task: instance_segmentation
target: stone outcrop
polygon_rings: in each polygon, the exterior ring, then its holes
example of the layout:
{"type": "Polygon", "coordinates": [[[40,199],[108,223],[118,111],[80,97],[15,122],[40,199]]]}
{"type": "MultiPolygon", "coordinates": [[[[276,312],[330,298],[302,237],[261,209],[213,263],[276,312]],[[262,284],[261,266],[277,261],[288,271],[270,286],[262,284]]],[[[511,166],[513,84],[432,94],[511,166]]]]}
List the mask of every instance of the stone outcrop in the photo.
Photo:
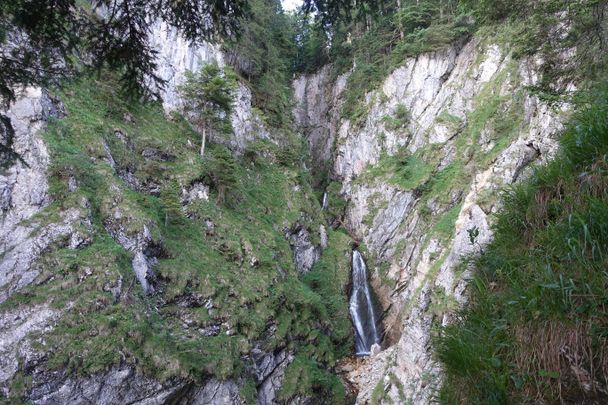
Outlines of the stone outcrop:
{"type": "Polygon", "coordinates": [[[201,386],[197,386],[179,381],[170,381],[162,383],[139,374],[132,367],[117,367],[107,372],[94,375],[88,378],[71,378],[61,371],[54,374],[46,372],[40,375],[34,375],[35,385],[31,391],[28,399],[34,403],[43,405],[62,404],[140,404],[156,404],[175,403],[196,405],[211,404],[223,405],[242,404],[239,392],[240,386],[232,380],[222,381],[211,379],[201,386]]]}
{"type": "MultiPolygon", "coordinates": [[[[60,103],[40,88],[27,88],[7,110],[0,110],[0,157],[2,166],[0,172],[0,303],[17,291],[34,282],[43,269],[36,263],[42,253],[53,245],[78,249],[92,243],[87,231],[91,227],[90,204],[84,197],[79,207],[60,211],[59,220],[45,216],[45,208],[52,204],[48,181],[51,164],[49,153],[43,139],[44,128],[50,116],[60,117],[64,114],[60,103]]],[[[27,305],[0,311],[0,396],[11,397],[11,381],[19,371],[27,370],[28,386],[24,398],[36,404],[78,403],[115,404],[121,403],[148,404],[174,403],[197,404],[238,404],[243,402],[241,389],[245,381],[239,379],[220,381],[213,379],[197,385],[190,381],[174,380],[162,382],[141,374],[130,364],[120,364],[111,369],[82,378],[65,371],[52,371],[47,368],[44,351],[32,347],[31,334],[41,333],[38,343],[44,344],[44,333],[51,331],[71,304],[64,309],[51,308],[47,305],[27,305]]],[[[104,230],[131,255],[131,265],[137,280],[145,293],[150,295],[163,290],[154,272],[155,264],[165,253],[154,222],[130,204],[123,194],[128,191],[159,195],[158,184],[145,184],[127,168],[119,168],[108,143],[104,142],[102,158],[108,162],[108,191],[98,197],[104,230]]],[[[162,24],[155,24],[152,37],[159,54],[158,75],[168,82],[162,93],[164,109],[169,113],[182,107],[177,88],[184,81],[185,70],[196,71],[203,65],[214,61],[222,65],[223,57],[219,47],[206,44],[189,44],[172,29],[162,24]]],[[[274,404],[286,368],[294,358],[286,348],[270,353],[258,348],[244,358],[248,377],[255,379],[259,404],[274,404]]],[[[242,153],[252,140],[271,136],[251,106],[251,91],[243,84],[238,85],[232,118],[233,136],[219,140],[236,153],[242,153]]],[[[299,272],[308,271],[320,255],[321,247],[314,243],[307,230],[294,224],[295,231],[284,236],[294,244],[294,260],[299,272]]],[[[182,204],[209,199],[209,189],[201,183],[196,183],[183,190],[182,204]]],[[[153,147],[140,152],[144,159],[155,161],[171,161],[176,157],[153,147]]],[[[122,276],[118,276],[116,283],[102,287],[111,293],[115,301],[125,299],[122,276]]],[[[132,152],[134,148],[128,136],[119,128],[113,135],[132,152]]],[[[67,188],[70,193],[76,192],[80,186],[74,176],[68,173],[67,188]]],[[[221,329],[218,325],[212,325],[201,334],[217,335],[221,329]]],[[[327,243],[325,228],[320,227],[321,241],[327,243]]],[[[250,267],[257,265],[258,259],[251,257],[250,267]]],[[[133,118],[127,114],[123,119],[133,124],[133,118]]]]}
{"type": "Polygon", "coordinates": [[[326,162],[331,162],[334,143],[336,139],[340,116],[340,109],[341,103],[339,97],[346,85],[348,73],[341,75],[332,83],[331,78],[331,66],[324,66],[317,75],[301,76],[293,81],[294,96],[297,102],[294,112],[295,123],[304,134],[309,146],[313,163],[320,164],[326,162]]]}
{"type": "MultiPolygon", "coordinates": [[[[285,229],[285,236],[289,241],[292,248],[296,270],[300,276],[308,272],[319,259],[322,252],[322,245],[316,246],[313,242],[310,234],[307,229],[299,224],[296,224],[294,229],[285,229]]],[[[324,234],[322,229],[319,230],[320,235],[324,234]]]]}
{"type": "MultiPolygon", "coordinates": [[[[463,257],[479,253],[492,238],[492,217],[499,206],[498,191],[526,176],[531,165],[548,160],[556,149],[555,135],[560,131],[568,105],[549,106],[525,89],[539,82],[540,59],[513,60],[505,47],[473,40],[407,60],[386,78],[381,88],[366,95],[366,120],[357,123],[341,117],[342,94],[347,86],[348,74],[332,79],[330,66],[321,69],[317,74],[299,77],[294,83],[296,123],[308,141],[313,161],[320,168],[329,167],[332,179],[342,184],[341,194],[348,202],[343,224],[351,235],[368,247],[372,283],[383,302],[386,338],[381,348],[375,346],[371,357],[344,368],[344,374],[359,393],[358,404],[368,403],[374,390],[395,403],[428,403],[441,378],[441,371],[433,359],[430,338],[432,325],[449,323],[451,307],[465,304],[470,269],[459,269],[463,257]],[[397,165],[421,165],[406,172],[405,184],[393,178],[394,173],[370,174],[368,168],[383,165],[390,156],[403,156],[397,165]],[[407,119],[398,125],[390,125],[400,111],[407,111],[407,119]]],[[[41,131],[49,117],[62,115],[61,105],[41,89],[27,88],[7,110],[0,110],[0,164],[0,302],[35,281],[40,272],[35,262],[43,251],[56,243],[74,250],[89,244],[90,204],[85,198],[78,207],[61,211],[58,219],[40,215],[51,202],[48,183],[49,155],[41,131]]],[[[0,391],[8,396],[9,383],[19,369],[27,369],[32,380],[26,398],[36,404],[69,403],[135,403],[240,404],[242,380],[209,380],[199,385],[180,380],[161,382],[140,374],[127,363],[88,377],[77,377],[44,369],[44,355],[32,348],[28,335],[51,330],[63,311],[41,304],[3,310],[0,314],[0,391]]],[[[136,223],[120,200],[122,190],[118,185],[100,200],[105,229],[131,255],[133,271],[146,294],[157,292],[154,261],[164,254],[152,222],[136,223]]],[[[161,23],[154,25],[152,37],[159,52],[158,75],[168,82],[162,93],[166,113],[182,108],[178,90],[186,70],[195,71],[208,62],[224,63],[220,48],[207,44],[189,44],[172,29],[161,23]]],[[[283,347],[270,354],[258,346],[245,359],[248,375],[255,380],[259,404],[274,404],[284,374],[294,355],[283,347]]],[[[253,139],[270,135],[251,105],[251,91],[242,84],[238,86],[232,122],[235,135],[219,141],[240,154],[253,139]]],[[[324,226],[319,229],[320,246],[314,242],[310,231],[298,225],[282,224],[285,238],[291,243],[298,274],[309,272],[328,241],[324,226]]],[[[208,189],[199,182],[182,191],[182,203],[208,199],[208,189]]],[[[114,172],[133,190],[158,195],[158,189],[142,185],[131,172],[114,172]]],[[[173,157],[155,148],[142,151],[145,159],[165,161],[173,157]]],[[[122,292],[121,280],[108,288],[117,301],[122,292]]],[[[66,179],[70,193],[79,187],[74,176],[66,179]]],[[[114,159],[106,144],[107,162],[116,170],[114,159]]],[[[219,334],[220,327],[214,324],[205,334],[219,334]]],[[[128,140],[120,131],[114,135],[127,144],[128,140]]],[[[257,259],[252,256],[249,267],[255,267],[257,259]]],[[[211,219],[206,226],[213,232],[211,219]]]]}
{"type": "MultiPolygon", "coordinates": [[[[185,71],[197,72],[204,64],[215,63],[223,67],[225,57],[219,45],[215,45],[204,42],[190,43],[181,36],[175,28],[169,26],[165,23],[159,22],[153,25],[151,37],[153,46],[158,52],[158,65],[155,74],[167,83],[160,93],[163,101],[163,106],[166,112],[179,111],[183,106],[178,87],[185,82],[185,71]]],[[[235,94],[235,102],[231,119],[234,135],[211,140],[223,144],[237,153],[243,153],[248,143],[259,138],[270,138],[269,132],[265,127],[261,118],[252,109],[252,98],[251,89],[239,82],[235,94]]]]}
{"type": "Polygon", "coordinates": [[[40,253],[51,244],[64,237],[68,237],[74,230],[74,225],[81,217],[81,212],[75,208],[62,212],[60,222],[48,223],[42,218],[35,217],[49,202],[47,173],[49,165],[49,154],[42,138],[42,129],[49,117],[62,115],[61,105],[41,89],[29,87],[22,91],[8,109],[0,112],[3,140],[3,149],[6,149],[0,171],[0,251],[4,254],[0,263],[0,302],[6,300],[8,296],[31,283],[40,272],[34,264],[40,253]]]}
{"type": "Polygon", "coordinates": [[[316,158],[331,161],[331,178],[342,183],[342,197],[348,201],[344,223],[350,235],[366,244],[373,260],[369,260],[374,285],[384,306],[386,335],[382,351],[350,368],[344,375],[358,391],[358,404],[368,403],[374,390],[377,399],[391,403],[430,403],[432,394],[441,380],[441,372],[433,358],[430,338],[432,325],[450,322],[450,308],[466,303],[466,287],[470,270],[458,268],[463,257],[480,252],[492,237],[492,215],[500,205],[499,191],[526,176],[530,166],[550,159],[557,147],[556,137],[568,112],[569,105],[548,106],[525,88],[538,82],[542,60],[533,57],[514,61],[506,47],[474,39],[441,50],[408,59],[385,79],[381,88],[366,95],[367,117],[358,123],[339,117],[345,76],[332,83],[328,68],[293,81],[297,104],[294,115],[316,158]],[[369,172],[368,168],[384,164],[395,154],[403,157],[388,173],[369,172]],[[407,177],[396,178],[395,169],[408,165],[419,165],[405,171],[407,177]],[[407,112],[407,119],[393,126],[399,110],[407,112]]]}

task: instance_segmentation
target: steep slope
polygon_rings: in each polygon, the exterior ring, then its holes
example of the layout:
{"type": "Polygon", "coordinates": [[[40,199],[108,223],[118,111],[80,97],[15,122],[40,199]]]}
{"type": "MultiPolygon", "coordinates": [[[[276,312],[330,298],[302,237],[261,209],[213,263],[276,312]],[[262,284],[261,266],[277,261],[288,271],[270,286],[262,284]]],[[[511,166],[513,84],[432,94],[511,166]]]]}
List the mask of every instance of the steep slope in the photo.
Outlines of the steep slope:
{"type": "Polygon", "coordinates": [[[51,98],[46,90],[28,89],[9,109],[1,111],[3,144],[2,197],[2,253],[0,260],[0,392],[6,402],[27,401],[38,403],[269,403],[325,400],[334,403],[344,402],[344,388],[331,370],[337,358],[349,352],[352,344],[345,297],[337,302],[348,282],[349,237],[326,230],[324,217],[301,160],[302,142],[287,129],[266,127],[260,114],[253,112],[250,89],[241,82],[236,92],[231,136],[214,138],[204,161],[198,154],[199,136],[176,111],[182,105],[175,87],[184,80],[183,72],[213,61],[222,63],[222,52],[209,45],[189,46],[173,32],[159,25],[156,29],[160,59],[159,74],[168,81],[163,106],[125,100],[113,75],[105,72],[96,80],[85,79],[66,84],[51,98]],[[329,271],[336,280],[330,290],[315,281],[326,278],[329,271]],[[218,203],[218,188],[228,186],[225,204],[218,203]],[[320,254],[332,242],[327,255],[320,254]]]}
{"type": "Polygon", "coordinates": [[[341,96],[347,77],[328,78],[330,68],[313,75],[299,77],[293,84],[298,103],[295,112],[296,120],[305,134],[315,159],[330,164],[331,190],[339,190],[339,197],[345,200],[344,225],[348,232],[368,248],[368,262],[373,269],[372,281],[384,304],[386,334],[382,351],[345,374],[359,390],[358,403],[377,403],[385,398],[396,403],[429,403],[442,377],[430,346],[434,327],[449,322],[451,313],[466,301],[465,289],[470,275],[463,261],[467,256],[481,251],[492,237],[490,225],[499,206],[499,191],[527,175],[529,165],[550,160],[557,146],[555,138],[569,109],[567,104],[548,105],[528,90],[539,81],[541,60],[535,56],[517,60],[512,57],[509,46],[497,41],[498,36],[474,38],[439,51],[409,59],[385,79],[381,88],[366,95],[363,119],[353,120],[341,117],[341,96]]]}
{"type": "Polygon", "coordinates": [[[605,303],[607,299],[608,197],[606,162],[608,147],[608,95],[605,84],[599,83],[592,89],[580,92],[574,103],[575,112],[560,139],[560,149],[554,160],[534,171],[533,175],[508,191],[504,197],[504,206],[497,216],[494,239],[474,261],[476,271],[472,285],[469,305],[458,312],[456,322],[444,328],[434,342],[445,376],[439,395],[443,403],[585,403],[600,404],[608,401],[608,338],[605,331],[608,321],[605,303]]]}

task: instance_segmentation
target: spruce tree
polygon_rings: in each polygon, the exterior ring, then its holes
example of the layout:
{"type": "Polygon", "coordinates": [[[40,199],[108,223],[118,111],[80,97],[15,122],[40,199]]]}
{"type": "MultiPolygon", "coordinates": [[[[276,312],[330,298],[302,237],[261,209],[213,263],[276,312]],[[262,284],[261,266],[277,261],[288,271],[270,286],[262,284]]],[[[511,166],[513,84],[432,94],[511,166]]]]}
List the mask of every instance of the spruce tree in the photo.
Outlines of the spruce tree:
{"type": "Polygon", "coordinates": [[[182,207],[180,199],[180,189],[178,183],[175,181],[171,181],[166,187],[162,189],[160,197],[161,203],[163,207],[165,215],[165,226],[171,223],[174,223],[180,220],[183,216],[182,211],[182,207]]]}
{"type": "Polygon", "coordinates": [[[236,77],[232,70],[228,67],[223,70],[215,62],[203,66],[198,73],[186,72],[186,82],[178,88],[184,100],[184,110],[201,133],[201,141],[200,156],[204,156],[207,135],[210,131],[215,135],[225,135],[232,132],[230,117],[233,108],[234,94],[236,87],[236,77]]]}

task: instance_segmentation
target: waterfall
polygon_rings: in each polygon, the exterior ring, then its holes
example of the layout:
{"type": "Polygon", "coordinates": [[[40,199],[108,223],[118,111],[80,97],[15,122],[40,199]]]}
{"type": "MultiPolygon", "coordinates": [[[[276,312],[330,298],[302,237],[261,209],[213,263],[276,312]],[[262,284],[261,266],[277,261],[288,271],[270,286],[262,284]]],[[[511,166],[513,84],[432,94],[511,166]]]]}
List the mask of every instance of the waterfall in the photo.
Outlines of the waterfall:
{"type": "Polygon", "coordinates": [[[322,210],[325,210],[327,205],[327,193],[326,190],[323,194],[322,199],[322,210]]]}
{"type": "Polygon", "coordinates": [[[380,344],[381,339],[378,330],[378,319],[376,306],[372,297],[373,292],[370,290],[367,279],[367,272],[366,265],[359,251],[353,249],[352,258],[352,293],[350,299],[349,308],[355,330],[355,347],[357,356],[366,356],[370,354],[371,346],[375,343],[380,344]]]}

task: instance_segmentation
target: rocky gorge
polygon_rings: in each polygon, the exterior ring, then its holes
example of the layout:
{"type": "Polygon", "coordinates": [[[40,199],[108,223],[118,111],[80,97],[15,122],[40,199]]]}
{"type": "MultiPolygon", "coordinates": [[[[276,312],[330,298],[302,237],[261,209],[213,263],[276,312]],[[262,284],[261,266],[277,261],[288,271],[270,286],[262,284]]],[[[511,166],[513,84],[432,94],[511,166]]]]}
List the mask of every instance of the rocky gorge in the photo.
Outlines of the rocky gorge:
{"type": "MultiPolygon", "coordinates": [[[[178,89],[186,73],[211,62],[224,66],[225,53],[216,45],[188,43],[173,29],[159,22],[152,32],[159,55],[158,75],[167,81],[161,106],[132,106],[114,101],[112,77],[58,91],[29,87],[6,109],[0,111],[0,134],[3,146],[19,157],[4,156],[0,182],[0,236],[0,391],[7,402],[20,400],[40,404],[72,403],[203,404],[315,404],[332,399],[342,378],[349,390],[341,396],[357,403],[431,403],[443,374],[433,353],[432,338],[437,328],[452,322],[455,311],[465,305],[472,268],[467,259],[481,253],[492,239],[493,218],[501,206],[500,193],[552,158],[572,106],[565,102],[548,103],[531,90],[541,81],[542,55],[514,58],[512,48],[497,35],[472,35],[440,49],[408,58],[364,98],[364,114],[350,118],[341,114],[350,73],[334,75],[330,65],[293,79],[294,132],[310,156],[306,171],[327,173],[327,188],[314,191],[301,167],[280,162],[295,147],[287,135],[268,124],[252,100],[252,91],[245,80],[239,80],[231,117],[232,135],[210,140],[245,160],[239,164],[240,192],[233,207],[222,207],[213,200],[215,191],[198,159],[196,130],[179,114],[183,104],[178,89]],[[367,357],[343,361],[354,355],[353,330],[348,315],[352,253],[356,246],[365,256],[371,285],[382,306],[383,342],[367,357]],[[167,209],[162,199],[172,186],[182,217],[172,225],[159,213],[167,209]],[[343,301],[331,302],[323,284],[332,284],[343,301]]],[[[574,83],[561,83],[567,91],[575,91],[574,83]]],[[[570,49],[561,55],[567,62],[570,49]]]]}
{"type": "Polygon", "coordinates": [[[385,79],[380,89],[366,95],[367,117],[357,124],[340,116],[341,98],[348,74],[332,80],[327,68],[314,75],[300,77],[293,83],[297,102],[295,116],[317,162],[329,162],[331,179],[340,185],[337,197],[347,200],[344,225],[351,235],[367,247],[372,270],[372,282],[383,303],[386,334],[382,352],[347,371],[345,376],[357,387],[359,404],[389,399],[395,403],[430,403],[441,377],[441,371],[432,354],[431,341],[434,326],[449,322],[454,309],[466,303],[466,288],[470,270],[464,259],[481,251],[492,238],[492,216],[500,206],[500,190],[526,176],[533,166],[551,159],[557,147],[557,137],[569,112],[568,104],[548,105],[527,90],[539,80],[540,59],[533,57],[514,61],[507,46],[494,43],[491,38],[474,38],[445,49],[407,60],[385,79]],[[407,111],[407,117],[394,125],[399,107],[407,111]],[[407,167],[404,175],[395,174],[396,162],[407,167]]]}

